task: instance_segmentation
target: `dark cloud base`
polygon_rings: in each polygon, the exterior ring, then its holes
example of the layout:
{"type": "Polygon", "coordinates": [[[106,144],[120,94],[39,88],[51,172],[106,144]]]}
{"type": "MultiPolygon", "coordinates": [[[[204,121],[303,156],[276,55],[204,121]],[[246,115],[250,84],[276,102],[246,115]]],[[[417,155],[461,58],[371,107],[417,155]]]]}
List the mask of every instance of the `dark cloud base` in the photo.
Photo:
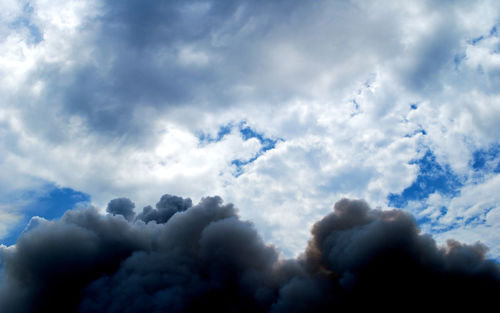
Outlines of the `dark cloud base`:
{"type": "Polygon", "coordinates": [[[430,236],[421,234],[412,216],[400,210],[385,211],[373,210],[363,201],[343,199],[335,204],[334,211],[315,224],[307,250],[296,259],[281,259],[274,247],[265,245],[251,223],[239,219],[232,204],[223,204],[220,197],[207,197],[193,207],[191,200],[165,194],[155,208],[147,207],[136,217],[133,211],[134,203],[125,198],[112,200],[108,206],[108,216],[102,216],[93,209],[70,210],[58,221],[33,220],[18,240],[15,248],[3,248],[0,255],[4,271],[0,291],[0,311],[4,313],[31,312],[311,312],[351,311],[361,309],[408,310],[459,309],[470,308],[476,311],[495,307],[500,290],[500,270],[497,264],[485,258],[487,248],[481,244],[467,245],[451,240],[443,247],[438,247],[430,236]]]}

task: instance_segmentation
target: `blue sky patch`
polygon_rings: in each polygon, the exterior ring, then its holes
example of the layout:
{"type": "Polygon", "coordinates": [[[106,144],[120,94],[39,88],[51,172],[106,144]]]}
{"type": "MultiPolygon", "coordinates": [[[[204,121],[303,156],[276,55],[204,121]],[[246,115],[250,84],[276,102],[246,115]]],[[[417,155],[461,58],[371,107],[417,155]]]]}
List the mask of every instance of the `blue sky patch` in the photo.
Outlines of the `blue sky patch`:
{"type": "Polygon", "coordinates": [[[500,144],[495,144],[486,149],[480,149],[475,151],[472,156],[471,165],[472,169],[477,173],[484,173],[489,172],[500,173],[500,144]]]}
{"type": "Polygon", "coordinates": [[[254,138],[258,139],[262,146],[261,150],[258,152],[264,152],[271,149],[275,148],[275,144],[276,144],[278,140],[276,140],[269,138],[264,137],[264,135],[255,131],[248,126],[245,126],[239,129],[244,139],[247,140],[254,138]]]}
{"type": "Polygon", "coordinates": [[[240,132],[244,140],[248,140],[252,138],[256,138],[260,143],[262,145],[260,150],[251,158],[248,160],[242,160],[238,159],[231,161],[231,164],[235,166],[236,168],[235,176],[237,177],[242,174],[244,166],[253,162],[258,158],[264,153],[269,150],[274,149],[277,142],[283,139],[273,139],[266,137],[262,134],[254,130],[244,123],[240,123],[239,128],[240,132]]]}
{"type": "Polygon", "coordinates": [[[408,134],[405,135],[406,138],[410,138],[418,134],[427,135],[427,133],[424,128],[419,128],[415,130],[412,132],[414,133],[408,134]]]}
{"type": "Polygon", "coordinates": [[[464,225],[468,225],[473,224],[473,225],[484,224],[486,223],[486,217],[489,212],[495,208],[491,207],[484,210],[479,214],[471,217],[467,219],[464,221],[464,225]]]}
{"type": "Polygon", "coordinates": [[[211,137],[209,134],[203,133],[202,133],[198,135],[198,139],[202,142],[207,143],[218,142],[223,139],[224,136],[230,133],[233,126],[232,124],[227,124],[229,125],[224,125],[220,127],[215,137],[211,137]]]}
{"type": "Polygon", "coordinates": [[[455,70],[457,70],[461,63],[466,59],[466,55],[464,51],[463,53],[455,54],[453,61],[455,65],[455,70]]]}
{"type": "Polygon", "coordinates": [[[479,42],[485,38],[485,37],[481,35],[481,36],[474,38],[470,40],[470,44],[475,45],[479,42]]]}
{"type": "Polygon", "coordinates": [[[198,138],[202,144],[207,144],[221,141],[226,135],[230,134],[233,129],[237,129],[245,141],[254,138],[260,142],[261,146],[260,150],[255,155],[248,159],[235,159],[230,162],[235,168],[235,176],[237,177],[242,174],[244,166],[253,162],[268,150],[274,149],[277,142],[284,140],[280,138],[276,139],[266,137],[264,134],[260,133],[249,126],[245,121],[242,121],[236,124],[232,123],[226,125],[220,126],[215,137],[205,133],[199,133],[198,138]]]}
{"type": "MultiPolygon", "coordinates": [[[[415,212],[417,224],[420,226],[425,225],[430,228],[430,233],[436,234],[441,233],[447,232],[462,226],[462,223],[463,217],[458,217],[454,223],[445,225],[440,222],[440,219],[446,215],[449,210],[444,206],[439,209],[439,216],[431,216],[430,214],[418,216],[418,212],[415,212]]],[[[423,211],[428,207],[424,206],[416,210],[418,211],[423,211]]]]}
{"type": "Polygon", "coordinates": [[[432,224],[431,222],[431,232],[432,234],[436,234],[445,233],[458,228],[462,227],[462,225],[461,224],[456,222],[450,225],[444,225],[437,222],[433,222],[432,224]]]}
{"type": "Polygon", "coordinates": [[[350,115],[351,118],[359,114],[360,112],[360,104],[354,99],[351,100],[351,101],[354,106],[353,108],[353,112],[350,115]]]}
{"type": "Polygon", "coordinates": [[[486,35],[481,35],[479,36],[468,40],[467,43],[474,46],[485,39],[498,36],[498,26],[500,26],[500,23],[498,23],[494,25],[486,35]]]}
{"type": "Polygon", "coordinates": [[[358,111],[360,107],[358,102],[354,99],[353,98],[352,102],[354,105],[355,110],[358,111]]]}
{"type": "Polygon", "coordinates": [[[388,197],[388,205],[392,207],[403,208],[407,206],[409,201],[414,201],[425,200],[433,193],[437,192],[449,196],[458,196],[459,190],[462,186],[459,177],[454,174],[448,165],[442,165],[437,162],[434,154],[428,149],[423,158],[410,162],[410,164],[417,164],[419,167],[419,171],[416,180],[400,194],[391,193],[388,197]]]}
{"type": "Polygon", "coordinates": [[[89,203],[91,199],[89,195],[69,188],[60,188],[49,183],[44,189],[48,191],[41,193],[35,190],[26,191],[20,196],[21,200],[28,203],[22,209],[20,213],[24,215],[23,219],[12,229],[8,235],[0,241],[1,244],[11,245],[15,243],[17,239],[24,229],[29,221],[34,216],[39,216],[49,220],[61,217],[66,211],[71,209],[80,204],[83,205],[89,203]]]}
{"type": "MultiPolygon", "coordinates": [[[[416,180],[399,194],[392,193],[387,197],[389,206],[397,208],[407,208],[409,201],[423,201],[422,205],[411,210],[413,214],[415,214],[418,225],[425,225],[430,228],[430,233],[441,233],[465,226],[483,225],[486,221],[486,216],[493,208],[487,209],[478,214],[466,218],[458,216],[452,224],[444,225],[440,223],[440,219],[447,214],[448,210],[445,206],[441,208],[438,216],[432,216],[429,214],[422,214],[428,207],[424,202],[431,194],[436,192],[449,197],[455,197],[459,195],[460,189],[463,185],[463,181],[454,173],[448,165],[439,164],[431,150],[427,150],[425,154],[421,159],[412,161],[410,164],[417,164],[419,168],[416,180]]],[[[496,144],[484,149],[475,150],[469,163],[474,173],[473,178],[481,177],[488,173],[500,173],[500,144],[496,144]]]]}
{"type": "Polygon", "coordinates": [[[498,23],[492,27],[489,34],[491,36],[497,36],[498,34],[498,26],[500,26],[500,23],[498,23]]]}
{"type": "Polygon", "coordinates": [[[23,8],[24,15],[15,20],[9,27],[16,28],[26,28],[29,32],[31,38],[31,43],[37,44],[43,40],[43,35],[40,29],[30,21],[33,10],[29,2],[23,8]]]}

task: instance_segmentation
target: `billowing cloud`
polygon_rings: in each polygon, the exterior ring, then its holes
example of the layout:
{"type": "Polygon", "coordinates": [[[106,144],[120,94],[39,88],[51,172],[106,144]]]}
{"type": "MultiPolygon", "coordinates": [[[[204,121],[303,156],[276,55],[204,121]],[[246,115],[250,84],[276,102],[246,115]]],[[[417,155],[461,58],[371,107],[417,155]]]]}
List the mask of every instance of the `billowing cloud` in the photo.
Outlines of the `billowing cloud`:
{"type": "MultiPolygon", "coordinates": [[[[441,192],[447,188],[436,188],[421,198],[401,199],[399,207],[413,213],[424,230],[436,234],[440,242],[452,231],[453,236],[472,244],[479,235],[493,249],[489,252],[499,256],[500,238],[498,234],[497,199],[473,209],[467,206],[484,202],[474,190],[488,190],[496,181],[496,157],[489,161],[492,166],[478,172],[473,165],[477,151],[489,151],[500,142],[499,53],[500,8],[495,1],[460,2],[412,1],[402,4],[389,1],[324,1],[312,3],[299,1],[157,1],[76,1],[4,0],[0,6],[0,146],[0,210],[11,217],[43,215],[39,212],[26,212],[23,196],[46,185],[66,187],[88,194],[102,213],[108,200],[125,194],[134,200],[140,214],[155,219],[168,217],[170,209],[142,209],[164,190],[198,200],[206,194],[218,194],[239,205],[242,218],[251,219],[264,238],[276,244],[289,256],[300,254],[307,244],[309,226],[328,212],[324,209],[341,197],[365,198],[376,207],[394,207],[390,195],[405,195],[424,178],[444,174],[454,177],[453,193],[441,192]],[[428,150],[435,158],[437,173],[423,173],[421,166],[428,150]],[[12,194],[22,199],[14,204],[12,194]]],[[[14,217],[0,221],[0,229],[11,230],[14,217]]]]}
{"type": "Polygon", "coordinates": [[[130,220],[134,219],[135,214],[134,209],[135,205],[130,199],[126,198],[118,198],[110,201],[107,206],[106,211],[111,214],[114,215],[122,215],[125,219],[130,220]]]}
{"type": "Polygon", "coordinates": [[[175,213],[184,211],[193,205],[191,199],[184,199],[180,197],[166,194],[167,195],[162,196],[160,200],[156,205],[156,209],[154,209],[150,206],[146,206],[143,210],[136,218],[147,223],[151,221],[155,221],[158,223],[164,223],[170,219],[175,213]]]}
{"type": "MultiPolygon", "coordinates": [[[[445,247],[438,247],[430,236],[421,234],[412,216],[400,210],[372,210],[365,201],[343,199],[335,204],[334,210],[314,225],[308,247],[300,257],[293,259],[281,258],[277,249],[264,243],[252,224],[241,220],[232,204],[223,204],[221,197],[207,197],[197,204],[174,213],[169,219],[144,223],[141,219],[133,222],[116,215],[100,215],[94,208],[69,211],[58,221],[36,219],[33,226],[26,230],[13,247],[2,247],[0,258],[4,270],[0,294],[0,309],[4,312],[196,312],[202,310],[230,312],[316,312],[368,308],[396,308],[410,304],[417,308],[456,308],[470,305],[478,309],[490,307],[495,303],[500,287],[500,267],[485,257],[486,248],[483,244],[468,245],[450,240],[445,247]]],[[[158,206],[165,202],[190,203],[188,199],[165,195],[158,206]]]]}

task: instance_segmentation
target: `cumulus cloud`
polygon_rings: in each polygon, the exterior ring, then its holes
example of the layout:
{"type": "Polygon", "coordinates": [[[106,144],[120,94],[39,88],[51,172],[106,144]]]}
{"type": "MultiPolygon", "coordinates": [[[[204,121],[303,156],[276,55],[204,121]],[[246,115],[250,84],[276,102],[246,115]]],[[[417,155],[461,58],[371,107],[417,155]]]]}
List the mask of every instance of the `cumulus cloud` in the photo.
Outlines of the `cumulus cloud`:
{"type": "Polygon", "coordinates": [[[154,209],[150,206],[146,206],[143,210],[136,218],[139,219],[147,223],[151,221],[155,221],[158,223],[164,223],[174,215],[175,213],[184,211],[192,206],[192,202],[190,198],[184,199],[180,197],[166,194],[162,196],[160,200],[156,205],[156,209],[154,209]]]}
{"type": "Polygon", "coordinates": [[[4,272],[0,293],[0,307],[3,312],[195,312],[202,310],[229,312],[315,312],[369,308],[397,309],[411,304],[417,308],[456,308],[470,305],[478,309],[492,307],[500,290],[500,267],[485,257],[486,248],[483,244],[467,245],[450,239],[445,247],[438,247],[429,235],[421,234],[412,216],[400,210],[384,211],[372,210],[365,201],[343,199],[335,204],[334,210],[314,225],[308,247],[299,258],[283,259],[275,247],[265,244],[250,222],[240,220],[232,204],[223,204],[221,197],[208,197],[192,207],[189,199],[166,195],[159,202],[159,209],[165,203],[189,204],[188,208],[175,212],[170,218],[154,223],[145,223],[141,220],[129,221],[114,215],[100,215],[94,208],[69,211],[59,220],[39,222],[21,236],[15,246],[2,247],[0,257],[4,272]]]}
{"type": "MultiPolygon", "coordinates": [[[[225,4],[214,1],[90,1],[4,1],[0,6],[0,92],[3,104],[0,108],[0,187],[0,205],[11,192],[23,193],[47,182],[88,193],[101,209],[111,199],[124,194],[132,197],[140,210],[163,190],[199,199],[205,194],[219,194],[240,205],[241,215],[254,221],[261,234],[295,256],[307,246],[307,227],[327,212],[323,209],[340,197],[362,197],[377,206],[388,207],[387,195],[398,194],[415,181],[419,169],[410,161],[421,158],[423,150],[432,149],[440,165],[448,164],[460,178],[471,174],[470,161],[474,152],[497,142],[500,119],[498,88],[498,24],[500,12],[496,1],[464,2],[415,1],[402,4],[388,1],[322,1],[314,4],[297,1],[234,1],[225,4]],[[280,139],[276,146],[260,154],[262,142],[245,139],[234,129],[219,141],[205,143],[198,134],[217,134],[220,128],[244,123],[267,138],[280,139]],[[233,160],[243,160],[236,172],[233,160]],[[269,211],[253,209],[270,205],[269,211]]],[[[498,247],[500,239],[490,231],[487,244],[498,247]]],[[[461,208],[452,205],[449,216],[457,216],[461,208]]],[[[150,209],[142,215],[160,214],[161,209],[150,209]]],[[[464,188],[473,187],[474,181],[465,179],[464,188]]]]}
{"type": "Polygon", "coordinates": [[[110,201],[107,206],[106,211],[111,214],[114,215],[121,215],[126,219],[130,221],[134,218],[135,214],[134,210],[135,206],[135,205],[130,199],[126,198],[118,198],[110,201]]]}

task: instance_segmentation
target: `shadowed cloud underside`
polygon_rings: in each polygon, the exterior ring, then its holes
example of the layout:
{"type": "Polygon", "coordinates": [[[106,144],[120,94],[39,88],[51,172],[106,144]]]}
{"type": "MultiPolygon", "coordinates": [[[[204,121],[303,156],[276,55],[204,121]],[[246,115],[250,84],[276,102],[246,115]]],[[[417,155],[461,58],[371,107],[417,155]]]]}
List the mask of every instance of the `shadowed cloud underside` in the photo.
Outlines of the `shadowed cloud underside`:
{"type": "Polygon", "coordinates": [[[131,214],[134,203],[125,197],[109,201],[108,215],[103,216],[91,208],[67,211],[60,220],[49,221],[38,218],[33,220],[14,246],[2,248],[0,254],[3,271],[0,293],[0,310],[5,313],[24,312],[196,312],[208,310],[212,312],[321,312],[367,308],[397,309],[409,305],[421,309],[430,307],[446,309],[471,306],[476,309],[492,307],[500,290],[500,267],[484,257],[487,249],[483,244],[466,245],[450,239],[445,247],[438,247],[429,235],[421,234],[415,220],[410,214],[400,210],[372,210],[365,201],[344,199],[336,203],[333,211],[314,224],[310,241],[304,253],[293,259],[283,259],[274,247],[265,244],[250,222],[240,220],[233,205],[224,203],[220,197],[206,197],[193,207],[191,200],[165,194],[154,208],[149,207],[136,217],[131,214]]]}

